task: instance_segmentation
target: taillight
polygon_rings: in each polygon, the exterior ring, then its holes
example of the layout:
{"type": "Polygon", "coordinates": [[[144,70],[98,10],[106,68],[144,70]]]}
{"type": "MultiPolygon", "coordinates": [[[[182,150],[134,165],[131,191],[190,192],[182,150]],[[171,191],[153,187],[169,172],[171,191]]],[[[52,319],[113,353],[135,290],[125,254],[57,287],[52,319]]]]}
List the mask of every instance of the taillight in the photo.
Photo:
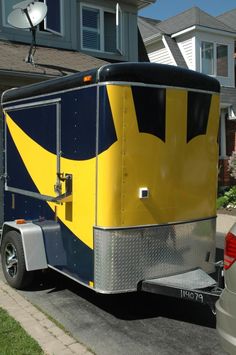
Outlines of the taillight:
{"type": "Polygon", "coordinates": [[[224,267],[226,270],[229,269],[236,260],[236,235],[235,235],[231,232],[229,232],[226,236],[225,241],[224,260],[224,267]]]}

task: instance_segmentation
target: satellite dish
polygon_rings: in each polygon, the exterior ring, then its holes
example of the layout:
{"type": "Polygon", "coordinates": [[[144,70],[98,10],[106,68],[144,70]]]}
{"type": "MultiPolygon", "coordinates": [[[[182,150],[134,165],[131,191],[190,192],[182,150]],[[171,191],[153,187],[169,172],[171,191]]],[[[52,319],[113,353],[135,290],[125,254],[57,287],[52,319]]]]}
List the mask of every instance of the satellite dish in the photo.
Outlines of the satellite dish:
{"type": "Polygon", "coordinates": [[[36,26],[46,17],[47,11],[47,5],[44,3],[26,0],[18,3],[13,6],[13,11],[9,14],[8,19],[8,23],[12,26],[16,28],[25,29],[30,29],[32,32],[32,41],[29,53],[27,59],[26,57],[26,62],[33,64],[33,54],[32,56],[33,47],[36,46],[36,26]]]}
{"type": "Polygon", "coordinates": [[[8,23],[14,27],[24,29],[28,29],[37,26],[45,17],[47,13],[47,8],[46,4],[40,2],[24,1],[17,4],[13,7],[14,10],[9,14],[8,19],[8,23]]]}
{"type": "Polygon", "coordinates": [[[31,3],[34,1],[32,0],[27,0],[20,2],[14,5],[13,8],[14,9],[19,8],[23,10],[31,3]]]}

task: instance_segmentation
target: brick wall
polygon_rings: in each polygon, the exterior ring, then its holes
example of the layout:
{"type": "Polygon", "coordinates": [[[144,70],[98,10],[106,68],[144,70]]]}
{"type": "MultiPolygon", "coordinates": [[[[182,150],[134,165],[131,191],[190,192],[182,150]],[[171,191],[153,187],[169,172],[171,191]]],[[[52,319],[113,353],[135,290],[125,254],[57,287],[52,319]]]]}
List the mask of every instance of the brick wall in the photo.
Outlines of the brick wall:
{"type": "Polygon", "coordinates": [[[218,180],[219,186],[229,186],[234,185],[236,184],[236,180],[230,176],[230,174],[228,170],[228,159],[220,159],[219,162],[219,171],[218,180]]]}
{"type": "Polygon", "coordinates": [[[228,120],[227,118],[226,123],[226,152],[227,156],[229,156],[233,153],[232,152],[236,150],[236,121],[234,120],[228,120]]]}
{"type": "MultiPolygon", "coordinates": [[[[226,153],[228,157],[231,156],[232,152],[236,150],[236,121],[234,120],[230,120],[226,119],[226,153]]],[[[220,159],[219,162],[219,185],[222,186],[227,186],[236,185],[236,180],[230,176],[230,174],[228,170],[228,160],[227,158],[225,159],[220,159]]]]}

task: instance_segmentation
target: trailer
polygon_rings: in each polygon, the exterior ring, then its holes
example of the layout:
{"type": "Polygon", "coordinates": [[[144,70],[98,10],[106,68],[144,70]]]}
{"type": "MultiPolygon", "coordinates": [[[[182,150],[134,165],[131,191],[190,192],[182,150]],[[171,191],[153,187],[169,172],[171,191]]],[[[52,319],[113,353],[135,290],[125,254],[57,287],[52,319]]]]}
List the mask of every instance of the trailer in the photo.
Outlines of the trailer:
{"type": "Polygon", "coordinates": [[[12,287],[23,288],[29,283],[35,270],[51,268],[98,292],[105,293],[119,293],[139,290],[174,296],[211,304],[212,298],[217,297],[217,283],[210,275],[215,269],[216,202],[217,184],[219,105],[220,86],[217,80],[206,75],[176,67],[149,63],[121,63],[105,65],[101,68],[6,91],[2,97],[5,127],[4,220],[1,238],[1,255],[3,271],[6,279],[12,287]]]}

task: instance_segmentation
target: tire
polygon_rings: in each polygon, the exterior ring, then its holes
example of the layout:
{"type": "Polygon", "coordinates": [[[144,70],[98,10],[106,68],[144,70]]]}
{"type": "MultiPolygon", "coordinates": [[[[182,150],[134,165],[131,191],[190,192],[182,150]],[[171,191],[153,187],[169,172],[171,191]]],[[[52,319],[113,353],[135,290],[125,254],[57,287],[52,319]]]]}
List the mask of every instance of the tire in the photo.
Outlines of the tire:
{"type": "Polygon", "coordinates": [[[1,247],[1,255],[2,267],[5,278],[9,285],[17,289],[23,289],[27,287],[31,282],[33,278],[33,272],[28,272],[26,269],[25,260],[22,242],[21,235],[17,231],[13,230],[8,232],[4,235],[1,247]]]}

